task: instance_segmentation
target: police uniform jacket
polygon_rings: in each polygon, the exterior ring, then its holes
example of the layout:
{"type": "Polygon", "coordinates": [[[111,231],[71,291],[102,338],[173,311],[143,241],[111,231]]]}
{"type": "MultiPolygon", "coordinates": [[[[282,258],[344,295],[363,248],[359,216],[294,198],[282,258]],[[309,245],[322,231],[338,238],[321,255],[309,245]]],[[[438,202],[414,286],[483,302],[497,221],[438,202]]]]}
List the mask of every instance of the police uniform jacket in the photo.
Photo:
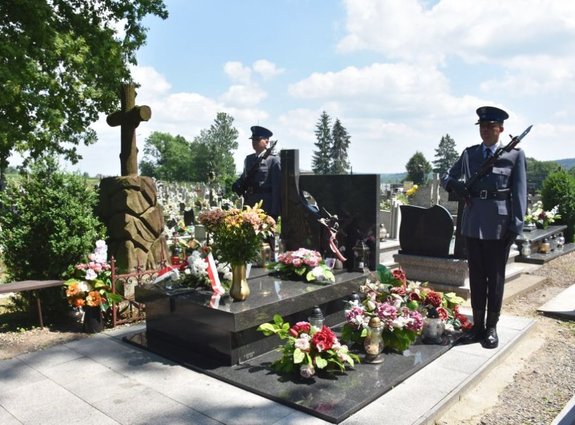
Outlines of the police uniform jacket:
{"type": "MultiPolygon", "coordinates": [[[[262,208],[269,215],[276,218],[280,215],[281,209],[281,171],[280,158],[276,155],[269,155],[266,159],[262,160],[257,170],[251,179],[247,182],[248,188],[244,196],[245,204],[252,206],[259,201],[263,201],[262,208]]],[[[244,163],[244,173],[252,167],[258,159],[256,153],[246,156],[244,163]]]]}
{"type": "MultiPolygon", "coordinates": [[[[523,225],[527,202],[526,167],[525,153],[520,149],[514,149],[509,152],[505,152],[497,159],[492,168],[486,175],[478,180],[470,190],[471,195],[463,210],[461,235],[468,237],[490,240],[505,239],[510,231],[517,235],[522,233],[523,225]]],[[[442,186],[445,188],[451,180],[460,180],[467,181],[478,171],[485,160],[484,145],[480,144],[466,148],[460,157],[442,178],[442,186]]]]}

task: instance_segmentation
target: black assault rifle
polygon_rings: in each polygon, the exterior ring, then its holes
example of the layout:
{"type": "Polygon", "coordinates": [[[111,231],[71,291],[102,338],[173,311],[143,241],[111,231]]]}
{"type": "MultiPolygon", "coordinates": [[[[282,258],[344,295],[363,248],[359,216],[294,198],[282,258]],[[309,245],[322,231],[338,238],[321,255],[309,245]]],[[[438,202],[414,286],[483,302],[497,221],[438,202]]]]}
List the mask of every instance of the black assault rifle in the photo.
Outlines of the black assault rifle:
{"type": "Polygon", "coordinates": [[[253,176],[257,171],[261,162],[267,158],[272,153],[273,149],[277,143],[277,139],[276,141],[272,141],[270,146],[259,154],[255,162],[245,174],[243,172],[240,177],[232,186],[232,190],[239,196],[243,196],[248,189],[248,185],[251,180],[253,176]]]}
{"type": "Polygon", "coordinates": [[[504,152],[509,152],[516,147],[516,146],[530,131],[533,126],[534,125],[530,125],[521,135],[513,137],[510,134],[511,140],[506,146],[499,147],[493,155],[485,160],[480,167],[472,177],[466,182],[465,186],[468,192],[470,192],[475,182],[488,173],[495,163],[504,152]]]}

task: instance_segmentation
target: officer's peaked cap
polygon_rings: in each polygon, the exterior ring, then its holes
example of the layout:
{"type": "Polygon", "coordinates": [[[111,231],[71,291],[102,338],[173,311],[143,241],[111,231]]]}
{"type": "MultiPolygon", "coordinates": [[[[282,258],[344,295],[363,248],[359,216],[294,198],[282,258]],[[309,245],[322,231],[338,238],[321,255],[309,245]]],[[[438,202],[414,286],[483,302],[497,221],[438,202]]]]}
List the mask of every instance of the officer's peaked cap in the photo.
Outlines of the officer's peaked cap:
{"type": "Polygon", "coordinates": [[[251,129],[252,134],[250,138],[251,139],[261,139],[259,138],[269,139],[273,134],[271,131],[266,128],[259,126],[252,126],[251,129]]]}
{"type": "Polygon", "coordinates": [[[482,122],[501,123],[509,117],[508,113],[503,110],[496,107],[488,106],[483,106],[478,108],[476,112],[479,118],[476,124],[478,124],[482,122]]]}

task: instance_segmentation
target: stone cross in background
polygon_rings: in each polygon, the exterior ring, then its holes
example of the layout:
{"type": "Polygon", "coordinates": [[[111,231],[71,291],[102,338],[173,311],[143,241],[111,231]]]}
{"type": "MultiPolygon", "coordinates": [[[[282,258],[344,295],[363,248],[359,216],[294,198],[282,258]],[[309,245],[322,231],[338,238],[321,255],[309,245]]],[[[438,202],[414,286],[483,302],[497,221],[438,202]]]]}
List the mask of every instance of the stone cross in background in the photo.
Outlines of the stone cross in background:
{"type": "Polygon", "coordinates": [[[134,84],[123,84],[120,91],[121,103],[121,110],[108,115],[107,122],[111,127],[121,126],[121,150],[120,154],[121,168],[121,176],[138,175],[137,150],[135,130],[141,121],[148,121],[151,117],[151,108],[145,105],[136,107],[135,103],[136,93],[134,84]]]}

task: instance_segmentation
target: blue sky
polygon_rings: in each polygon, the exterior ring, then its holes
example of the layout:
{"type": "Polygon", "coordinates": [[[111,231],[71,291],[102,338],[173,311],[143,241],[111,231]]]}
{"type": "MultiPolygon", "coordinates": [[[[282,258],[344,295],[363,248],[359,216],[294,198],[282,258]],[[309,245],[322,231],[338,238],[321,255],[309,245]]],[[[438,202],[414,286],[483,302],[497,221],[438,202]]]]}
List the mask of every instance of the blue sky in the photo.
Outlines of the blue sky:
{"type": "MultiPolygon", "coordinates": [[[[314,130],[322,112],[339,119],[352,138],[349,153],[353,173],[389,173],[405,171],[405,163],[418,150],[431,162],[442,136],[448,134],[455,140],[458,151],[479,141],[475,111],[479,106],[494,105],[509,111],[504,143],[533,123],[533,131],[520,143],[528,156],[542,161],[575,157],[575,54],[575,2],[568,0],[508,0],[502,1],[440,0],[164,0],[170,15],[166,21],[153,17],[144,22],[149,29],[147,45],[137,53],[138,65],[133,70],[134,79],[141,85],[136,102],[152,107],[152,119],[139,125],[137,135],[141,158],[145,138],[155,130],[183,136],[190,141],[211,125],[218,111],[230,114],[239,133],[239,148],[234,154],[238,168],[251,150],[249,127],[257,123],[271,129],[280,149],[299,149],[300,169],[310,169],[315,140],[314,130]]],[[[71,169],[94,174],[119,175],[120,129],[107,127],[104,117],[93,126],[98,133],[99,143],[79,149],[85,158],[71,169]]]]}

